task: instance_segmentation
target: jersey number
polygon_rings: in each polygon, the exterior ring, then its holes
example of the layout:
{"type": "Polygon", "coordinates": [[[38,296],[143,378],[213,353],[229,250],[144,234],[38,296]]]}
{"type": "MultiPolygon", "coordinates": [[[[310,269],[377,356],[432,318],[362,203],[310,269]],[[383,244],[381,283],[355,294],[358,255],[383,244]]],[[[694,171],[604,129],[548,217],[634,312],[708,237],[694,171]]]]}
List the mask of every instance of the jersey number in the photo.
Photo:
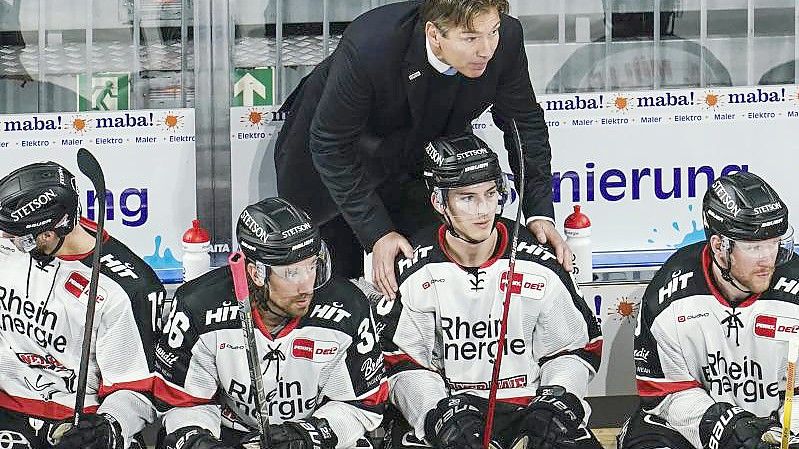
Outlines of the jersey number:
{"type": "Polygon", "coordinates": [[[176,308],[173,308],[169,318],[163,329],[163,333],[169,335],[167,340],[170,347],[174,348],[178,348],[182,345],[184,338],[184,332],[188,330],[190,322],[187,316],[181,311],[177,311],[176,308]]]}
{"type": "Polygon", "coordinates": [[[360,354],[365,354],[371,351],[374,346],[375,342],[375,338],[373,333],[371,330],[370,322],[369,318],[365,318],[360,324],[358,328],[358,333],[360,340],[357,345],[357,349],[360,354]]]}

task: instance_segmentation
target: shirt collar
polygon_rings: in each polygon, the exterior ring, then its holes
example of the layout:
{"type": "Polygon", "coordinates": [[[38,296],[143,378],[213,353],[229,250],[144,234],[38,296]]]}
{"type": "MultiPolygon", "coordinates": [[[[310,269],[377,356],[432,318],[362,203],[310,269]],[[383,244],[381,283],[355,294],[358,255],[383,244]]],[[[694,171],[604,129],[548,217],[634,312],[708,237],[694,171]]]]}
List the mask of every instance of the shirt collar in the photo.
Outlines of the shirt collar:
{"type": "Polygon", "coordinates": [[[434,69],[440,73],[447,75],[454,75],[458,73],[457,70],[439,59],[433,52],[429,40],[425,37],[426,50],[428,62],[434,69]]]}

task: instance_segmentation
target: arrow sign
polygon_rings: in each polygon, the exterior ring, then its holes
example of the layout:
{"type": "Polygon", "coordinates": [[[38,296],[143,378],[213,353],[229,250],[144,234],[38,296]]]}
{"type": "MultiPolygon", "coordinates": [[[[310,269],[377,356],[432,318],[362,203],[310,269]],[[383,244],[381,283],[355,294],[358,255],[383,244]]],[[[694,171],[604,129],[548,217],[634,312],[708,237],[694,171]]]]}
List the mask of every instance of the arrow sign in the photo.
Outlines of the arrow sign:
{"type": "Polygon", "coordinates": [[[236,69],[233,95],[233,106],[260,106],[272,104],[272,97],[273,71],[271,67],[266,68],[244,69],[236,69]]]}

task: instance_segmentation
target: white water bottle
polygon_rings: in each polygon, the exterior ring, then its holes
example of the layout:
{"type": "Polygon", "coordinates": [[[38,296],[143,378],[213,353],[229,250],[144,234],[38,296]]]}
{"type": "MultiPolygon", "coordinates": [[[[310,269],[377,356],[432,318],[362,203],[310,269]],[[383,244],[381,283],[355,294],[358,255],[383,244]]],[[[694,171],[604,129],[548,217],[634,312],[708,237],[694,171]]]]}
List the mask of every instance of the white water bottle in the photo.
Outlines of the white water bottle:
{"type": "Polygon", "coordinates": [[[573,269],[572,273],[578,283],[588,283],[592,281],[592,253],[590,236],[591,234],[591,223],[588,217],[580,211],[580,205],[574,205],[574,212],[565,219],[564,226],[564,231],[567,238],[566,242],[573,253],[573,269]]]}
{"type": "Polygon", "coordinates": [[[192,227],[185,232],[182,239],[183,255],[182,261],[184,282],[189,281],[200,276],[211,269],[209,249],[211,249],[209,232],[202,228],[198,219],[192,220],[192,227]]]}

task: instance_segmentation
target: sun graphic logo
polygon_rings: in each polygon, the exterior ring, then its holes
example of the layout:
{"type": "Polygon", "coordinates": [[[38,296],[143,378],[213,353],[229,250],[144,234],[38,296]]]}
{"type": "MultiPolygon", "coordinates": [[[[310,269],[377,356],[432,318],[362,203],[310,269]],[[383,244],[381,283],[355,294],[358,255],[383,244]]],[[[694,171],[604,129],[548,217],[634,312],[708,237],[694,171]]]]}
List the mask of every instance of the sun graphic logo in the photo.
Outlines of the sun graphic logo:
{"type": "Polygon", "coordinates": [[[703,97],[701,97],[702,103],[707,109],[715,109],[719,107],[722,103],[723,105],[722,96],[712,91],[707,91],[703,97]]]}
{"type": "Polygon", "coordinates": [[[633,108],[632,103],[633,98],[622,94],[618,94],[613,97],[611,102],[607,106],[614,110],[618,112],[624,112],[628,111],[633,108]]]}
{"type": "Polygon", "coordinates": [[[624,296],[622,296],[612,305],[607,308],[607,317],[612,320],[626,324],[635,322],[637,320],[637,316],[640,306],[639,302],[631,298],[624,296]]]}
{"type": "Polygon", "coordinates": [[[74,117],[69,125],[70,131],[76,134],[84,134],[87,129],[88,125],[88,120],[82,117],[74,117]]]}
{"type": "Polygon", "coordinates": [[[240,118],[240,122],[246,126],[255,127],[260,127],[265,124],[269,119],[266,112],[262,110],[254,108],[249,108],[247,112],[240,118]]]}
{"type": "Polygon", "coordinates": [[[170,110],[164,117],[162,121],[158,125],[165,126],[167,129],[175,131],[183,127],[183,116],[175,113],[170,110]]]}

